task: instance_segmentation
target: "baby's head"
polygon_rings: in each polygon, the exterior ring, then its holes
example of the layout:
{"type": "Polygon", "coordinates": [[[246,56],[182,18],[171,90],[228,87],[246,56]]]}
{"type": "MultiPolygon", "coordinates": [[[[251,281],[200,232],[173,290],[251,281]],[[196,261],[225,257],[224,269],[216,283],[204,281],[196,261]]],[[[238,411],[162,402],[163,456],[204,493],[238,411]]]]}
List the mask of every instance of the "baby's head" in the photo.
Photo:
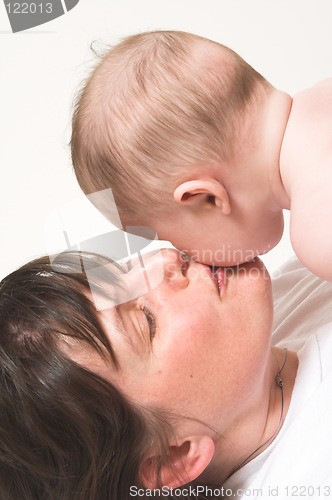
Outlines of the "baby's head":
{"type": "MultiPolygon", "coordinates": [[[[78,97],[74,114],[71,145],[73,163],[78,181],[85,194],[111,188],[123,226],[143,225],[155,227],[160,239],[170,240],[175,246],[188,252],[193,257],[208,264],[233,264],[247,260],[275,245],[280,239],[283,228],[281,210],[271,213],[266,207],[266,175],[258,177],[267,152],[260,147],[265,130],[265,105],[277,91],[258,73],[233,51],[212,41],[190,34],[181,32],[161,31],[131,36],[105,54],[87,81],[78,97]]],[[[276,162],[280,147],[279,137],[268,150],[269,161],[276,162]]]]}

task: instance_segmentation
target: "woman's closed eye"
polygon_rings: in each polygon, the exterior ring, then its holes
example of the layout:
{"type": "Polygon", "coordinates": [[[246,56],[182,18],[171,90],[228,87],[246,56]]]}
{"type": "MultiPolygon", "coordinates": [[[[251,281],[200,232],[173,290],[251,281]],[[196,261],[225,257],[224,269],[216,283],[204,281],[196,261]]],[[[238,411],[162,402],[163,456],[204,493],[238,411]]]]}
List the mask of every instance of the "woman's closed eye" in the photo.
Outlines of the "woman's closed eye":
{"type": "Polygon", "coordinates": [[[140,309],[144,314],[148,325],[149,331],[150,340],[152,340],[154,338],[156,331],[156,324],[155,319],[151,312],[144,306],[143,305],[140,309]]]}

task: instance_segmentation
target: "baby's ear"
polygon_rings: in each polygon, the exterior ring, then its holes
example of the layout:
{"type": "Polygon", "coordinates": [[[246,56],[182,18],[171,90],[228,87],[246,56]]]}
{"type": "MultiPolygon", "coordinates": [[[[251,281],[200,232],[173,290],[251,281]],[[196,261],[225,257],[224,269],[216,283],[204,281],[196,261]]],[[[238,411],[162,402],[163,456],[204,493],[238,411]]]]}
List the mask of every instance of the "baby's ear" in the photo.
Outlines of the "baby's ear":
{"type": "MultiPolygon", "coordinates": [[[[161,471],[160,478],[162,485],[171,488],[177,488],[194,480],[204,471],[211,461],[214,455],[215,447],[213,440],[208,435],[197,435],[186,438],[181,444],[173,446],[169,446],[167,455],[161,467],[161,471]]],[[[158,457],[151,455],[144,461],[141,470],[142,479],[144,487],[152,490],[159,487],[155,462],[158,457]]]]}
{"type": "Polygon", "coordinates": [[[231,207],[228,193],[224,185],[215,179],[209,178],[211,179],[200,179],[187,181],[179,185],[174,191],[173,196],[176,202],[182,205],[192,206],[196,208],[211,208],[214,206],[222,210],[223,215],[229,215],[231,211],[231,207]]]}

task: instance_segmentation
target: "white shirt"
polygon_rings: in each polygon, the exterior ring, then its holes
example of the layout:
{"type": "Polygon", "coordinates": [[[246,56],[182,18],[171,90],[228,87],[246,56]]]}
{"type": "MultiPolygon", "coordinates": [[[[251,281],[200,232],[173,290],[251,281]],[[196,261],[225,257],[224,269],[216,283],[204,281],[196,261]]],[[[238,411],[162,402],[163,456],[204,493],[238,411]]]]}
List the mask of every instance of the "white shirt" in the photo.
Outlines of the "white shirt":
{"type": "Polygon", "coordinates": [[[332,498],[332,306],[332,284],[324,282],[307,271],[296,259],[285,266],[283,273],[274,281],[275,307],[275,323],[276,327],[271,343],[296,350],[302,345],[298,350],[299,364],[290,406],[284,423],[278,435],[267,449],[237,472],[223,485],[225,489],[233,489],[231,498],[266,499],[270,498],[287,499],[313,499],[332,498]]]}

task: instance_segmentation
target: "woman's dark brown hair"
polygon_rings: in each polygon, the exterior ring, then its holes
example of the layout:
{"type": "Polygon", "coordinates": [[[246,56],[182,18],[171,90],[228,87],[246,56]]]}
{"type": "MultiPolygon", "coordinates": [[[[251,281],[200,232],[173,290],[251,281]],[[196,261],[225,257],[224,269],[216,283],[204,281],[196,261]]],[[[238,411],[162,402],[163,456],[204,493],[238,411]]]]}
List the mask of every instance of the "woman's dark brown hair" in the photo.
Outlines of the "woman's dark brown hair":
{"type": "MultiPolygon", "coordinates": [[[[116,285],[116,273],[111,272],[109,266],[103,266],[104,258],[93,255],[69,252],[61,254],[51,263],[49,257],[40,258],[25,265],[4,278],[0,284],[0,500],[128,500],[139,493],[139,498],[151,498],[151,490],[144,490],[140,475],[141,466],[152,447],[157,451],[153,461],[155,479],[158,489],[154,496],[165,496],[161,479],[161,467],[166,460],[173,421],[180,417],[170,411],[168,415],[155,408],[145,408],[134,406],[108,381],[79,365],[69,356],[70,346],[95,352],[119,369],[119,363],[98,319],[98,313],[88,291],[93,274],[98,281],[98,273],[102,268],[102,278],[116,285]],[[89,268],[89,281],[86,273],[89,268]]],[[[178,490],[175,498],[182,499],[192,498],[203,500],[207,496],[199,495],[192,496],[178,490]]],[[[220,497],[208,496],[212,500],[220,497]]]]}
{"type": "Polygon", "coordinates": [[[116,357],[98,320],[95,307],[88,297],[88,281],[81,267],[81,256],[77,254],[62,254],[51,266],[49,258],[41,258],[25,265],[5,278],[0,285],[0,499],[5,500],[124,500],[130,497],[130,485],[140,486],[138,471],[142,458],[162,427],[154,425],[141,410],[132,406],[111,383],[80,366],[67,356],[64,347],[66,341],[80,343],[85,347],[96,350],[116,365],[116,357]]]}

